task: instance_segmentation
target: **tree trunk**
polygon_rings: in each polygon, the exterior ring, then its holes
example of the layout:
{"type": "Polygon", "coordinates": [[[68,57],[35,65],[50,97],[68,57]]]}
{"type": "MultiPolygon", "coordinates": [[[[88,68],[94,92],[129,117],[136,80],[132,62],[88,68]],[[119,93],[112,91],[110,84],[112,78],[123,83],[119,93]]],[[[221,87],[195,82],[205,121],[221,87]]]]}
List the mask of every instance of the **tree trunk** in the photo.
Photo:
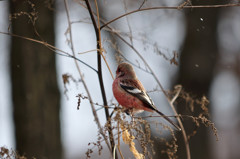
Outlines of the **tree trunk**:
{"type": "MultiPolygon", "coordinates": [[[[200,99],[203,95],[208,95],[209,89],[213,78],[214,72],[214,67],[217,60],[218,53],[217,40],[217,33],[218,13],[219,9],[213,8],[209,9],[205,8],[195,9],[186,10],[186,26],[187,26],[185,42],[183,48],[180,59],[180,68],[179,72],[178,83],[182,84],[184,89],[192,95],[200,99]]],[[[210,154],[208,132],[206,127],[202,126],[197,131],[196,135],[190,139],[190,146],[192,159],[207,159],[211,158],[210,154]]],[[[194,5],[210,5],[219,3],[219,1],[213,0],[203,1],[193,0],[192,3],[194,5]]],[[[179,158],[186,158],[185,148],[182,137],[180,138],[179,147],[179,158]]],[[[178,110],[179,114],[188,114],[186,107],[186,103],[179,101],[178,110]]],[[[183,122],[188,134],[194,129],[193,123],[188,120],[184,120],[183,122]]],[[[200,105],[196,105],[195,108],[194,115],[199,114],[199,111],[201,111],[200,105]]]]}
{"type": "MultiPolygon", "coordinates": [[[[12,37],[11,50],[11,70],[12,92],[14,112],[15,131],[16,139],[16,149],[20,154],[24,154],[29,158],[34,157],[38,158],[58,159],[62,158],[62,149],[60,135],[60,122],[59,118],[60,104],[60,95],[57,83],[56,74],[55,54],[43,45],[19,38],[12,37]]],[[[33,1],[11,0],[10,3],[10,10],[13,17],[15,13],[19,13],[22,15],[16,17],[16,19],[12,19],[11,28],[13,33],[19,35],[35,39],[42,39],[50,44],[54,45],[55,41],[54,26],[54,12],[47,7],[46,1],[33,1]],[[35,11],[37,12],[36,16],[38,16],[37,22],[33,25],[35,11]],[[34,29],[35,27],[42,38],[38,37],[34,29]],[[35,6],[30,4],[35,2],[35,6]]]]}

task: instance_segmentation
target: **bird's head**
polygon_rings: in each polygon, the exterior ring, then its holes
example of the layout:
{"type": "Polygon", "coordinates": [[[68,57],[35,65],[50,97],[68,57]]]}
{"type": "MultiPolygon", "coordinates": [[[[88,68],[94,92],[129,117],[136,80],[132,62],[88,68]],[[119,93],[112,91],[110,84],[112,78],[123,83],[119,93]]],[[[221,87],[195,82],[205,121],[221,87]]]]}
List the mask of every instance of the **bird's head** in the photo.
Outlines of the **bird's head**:
{"type": "Polygon", "coordinates": [[[119,64],[119,65],[116,71],[116,77],[119,78],[119,77],[124,78],[136,78],[136,75],[134,70],[132,66],[133,65],[131,65],[127,63],[123,63],[119,64]]]}

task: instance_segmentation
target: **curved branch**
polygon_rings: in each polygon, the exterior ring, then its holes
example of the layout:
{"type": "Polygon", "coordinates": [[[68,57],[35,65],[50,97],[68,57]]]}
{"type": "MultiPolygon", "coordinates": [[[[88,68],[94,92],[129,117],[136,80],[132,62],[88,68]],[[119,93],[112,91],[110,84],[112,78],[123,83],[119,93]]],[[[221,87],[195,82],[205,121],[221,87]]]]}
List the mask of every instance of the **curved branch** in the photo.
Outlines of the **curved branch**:
{"type": "Polygon", "coordinates": [[[104,24],[99,28],[102,29],[115,21],[117,21],[119,19],[134,13],[145,11],[152,10],[166,9],[170,10],[171,8],[171,10],[176,9],[176,10],[185,9],[202,8],[214,8],[231,7],[240,6],[240,3],[235,3],[237,4],[233,4],[217,5],[206,5],[190,6],[174,6],[170,7],[164,6],[156,7],[146,8],[134,10],[130,12],[124,14],[109,21],[104,24]]]}

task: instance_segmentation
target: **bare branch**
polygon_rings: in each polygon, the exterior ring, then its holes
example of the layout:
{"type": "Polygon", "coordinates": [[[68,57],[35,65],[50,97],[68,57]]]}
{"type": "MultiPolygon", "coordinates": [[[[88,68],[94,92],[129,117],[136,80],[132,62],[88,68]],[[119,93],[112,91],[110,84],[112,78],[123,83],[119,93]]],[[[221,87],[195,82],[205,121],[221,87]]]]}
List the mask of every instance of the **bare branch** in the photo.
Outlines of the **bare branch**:
{"type": "MultiPolygon", "coordinates": [[[[102,51],[101,40],[100,25],[100,21],[98,9],[97,3],[95,0],[95,5],[96,5],[98,21],[99,27],[97,26],[95,18],[90,4],[88,0],[85,0],[87,7],[88,10],[93,24],[96,36],[97,44],[97,52],[98,70],[98,74],[99,82],[101,90],[102,98],[104,106],[107,106],[107,100],[104,86],[103,82],[102,73],[101,59],[102,51]]],[[[106,117],[107,123],[109,123],[108,126],[109,139],[111,144],[112,154],[114,151],[115,144],[112,129],[111,122],[109,122],[111,119],[110,114],[109,116],[109,111],[107,107],[104,108],[106,117]]],[[[116,154],[116,159],[118,158],[116,154]]]]}
{"type": "MultiPolygon", "coordinates": [[[[80,76],[83,84],[88,96],[90,105],[91,105],[93,116],[94,114],[95,122],[96,122],[100,132],[102,136],[103,136],[106,143],[110,151],[110,146],[107,139],[106,135],[105,135],[103,130],[102,129],[99,119],[94,106],[93,103],[91,96],[85,81],[82,73],[81,72],[80,68],[76,60],[74,60],[76,66],[80,76]]],[[[71,49],[74,57],[75,57],[75,53],[72,37],[72,32],[70,18],[68,6],[67,0],[64,0],[65,8],[67,16],[69,31],[70,37],[71,49]]]]}
{"type": "Polygon", "coordinates": [[[30,38],[14,34],[5,32],[0,32],[0,34],[8,35],[10,36],[19,38],[30,41],[41,44],[45,46],[49,49],[53,51],[55,53],[61,56],[70,57],[68,58],[73,58],[73,59],[78,61],[91,69],[95,72],[97,73],[97,70],[88,64],[83,61],[79,59],[75,56],[74,56],[67,52],[57,48],[58,47],[52,46],[54,45],[49,44],[46,42],[30,38]]]}
{"type": "Polygon", "coordinates": [[[117,20],[124,17],[134,13],[145,11],[152,10],[166,9],[171,10],[189,9],[200,8],[216,8],[231,7],[235,7],[240,6],[240,3],[235,3],[237,4],[233,4],[217,5],[206,5],[190,6],[180,6],[182,7],[176,6],[169,7],[167,6],[163,6],[147,8],[140,9],[134,10],[130,12],[124,14],[111,20],[100,27],[100,29],[102,29],[107,26],[111,23],[112,23],[117,20]]]}

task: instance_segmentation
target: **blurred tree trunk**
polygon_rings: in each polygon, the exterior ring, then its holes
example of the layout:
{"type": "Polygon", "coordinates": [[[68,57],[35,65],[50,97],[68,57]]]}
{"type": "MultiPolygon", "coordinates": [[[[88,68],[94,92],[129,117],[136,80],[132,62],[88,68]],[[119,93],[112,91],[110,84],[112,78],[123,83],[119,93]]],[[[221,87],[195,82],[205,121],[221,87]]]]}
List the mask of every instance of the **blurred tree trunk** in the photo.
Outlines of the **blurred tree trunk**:
{"type": "MultiPolygon", "coordinates": [[[[210,87],[214,74],[214,69],[217,59],[218,54],[217,39],[217,31],[218,17],[219,9],[213,8],[210,9],[204,8],[200,9],[196,9],[186,10],[186,36],[180,59],[180,66],[179,75],[177,83],[179,83],[183,85],[184,90],[190,93],[195,97],[200,98],[204,95],[208,95],[210,87]]],[[[211,158],[208,134],[210,132],[202,125],[197,131],[196,135],[190,139],[190,146],[192,159],[207,159],[211,158]]],[[[196,0],[192,0],[192,5],[206,5],[219,4],[219,1],[215,0],[200,1],[196,0]]],[[[179,147],[179,158],[186,158],[185,146],[184,145],[183,140],[180,136],[179,147]]],[[[179,114],[189,114],[189,109],[186,108],[186,103],[179,101],[178,110],[179,114]]],[[[191,133],[194,128],[194,124],[189,120],[184,120],[183,123],[187,133],[191,133]]],[[[199,111],[201,111],[200,105],[197,105],[194,110],[195,114],[199,114],[199,111]]]]}
{"type": "MultiPolygon", "coordinates": [[[[44,46],[39,44],[18,38],[12,37],[11,50],[11,69],[12,91],[14,114],[15,130],[17,151],[21,154],[25,154],[29,158],[34,157],[39,158],[58,159],[62,159],[62,149],[60,137],[60,122],[59,118],[60,102],[60,95],[57,83],[56,74],[55,54],[44,46]]],[[[11,0],[10,3],[10,9],[12,16],[16,13],[22,12],[21,15],[12,20],[12,24],[11,29],[14,34],[20,35],[36,39],[40,39],[34,31],[34,27],[36,28],[43,39],[50,44],[54,45],[55,41],[54,26],[54,11],[50,10],[48,7],[47,1],[33,1],[11,0]],[[36,15],[38,18],[34,26],[32,23],[36,15]],[[30,3],[35,3],[35,6],[34,6],[30,3]]],[[[48,1],[49,3],[54,1],[48,1]]]]}

